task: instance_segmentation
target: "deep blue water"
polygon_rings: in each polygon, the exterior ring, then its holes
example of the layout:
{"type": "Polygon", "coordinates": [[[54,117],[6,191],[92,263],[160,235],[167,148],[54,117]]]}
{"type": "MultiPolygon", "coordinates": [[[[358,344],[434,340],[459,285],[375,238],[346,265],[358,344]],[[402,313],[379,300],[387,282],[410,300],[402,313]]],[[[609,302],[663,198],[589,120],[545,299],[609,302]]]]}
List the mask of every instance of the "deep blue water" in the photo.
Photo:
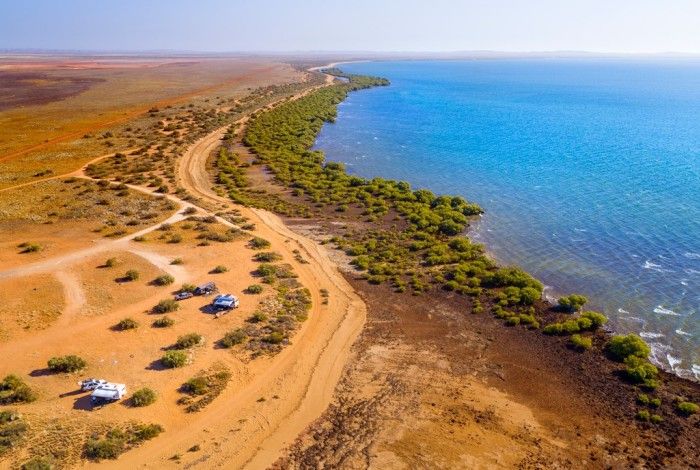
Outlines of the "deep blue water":
{"type": "Polygon", "coordinates": [[[324,126],[316,144],[330,160],[345,162],[352,173],[368,177],[381,176],[409,181],[415,187],[426,187],[438,193],[460,194],[480,204],[486,212],[471,234],[502,262],[520,265],[544,282],[550,295],[580,291],[590,297],[592,306],[611,316],[611,328],[620,332],[637,331],[653,346],[655,362],[682,375],[700,377],[700,60],[675,60],[635,61],[614,59],[497,60],[352,63],[341,65],[348,72],[378,75],[391,79],[391,86],[356,92],[340,105],[337,123],[324,126]]]}

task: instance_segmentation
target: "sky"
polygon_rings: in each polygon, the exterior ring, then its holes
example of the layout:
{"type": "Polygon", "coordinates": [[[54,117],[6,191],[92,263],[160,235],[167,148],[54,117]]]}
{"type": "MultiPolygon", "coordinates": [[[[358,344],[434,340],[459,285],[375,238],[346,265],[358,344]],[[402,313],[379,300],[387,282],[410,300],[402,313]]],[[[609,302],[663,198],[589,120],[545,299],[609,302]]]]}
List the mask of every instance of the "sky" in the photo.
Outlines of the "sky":
{"type": "Polygon", "coordinates": [[[116,51],[279,52],[306,51],[392,51],[441,52],[482,50],[516,52],[541,51],[575,51],[635,53],[700,53],[700,0],[324,0],[0,0],[0,49],[28,49],[116,51]]]}

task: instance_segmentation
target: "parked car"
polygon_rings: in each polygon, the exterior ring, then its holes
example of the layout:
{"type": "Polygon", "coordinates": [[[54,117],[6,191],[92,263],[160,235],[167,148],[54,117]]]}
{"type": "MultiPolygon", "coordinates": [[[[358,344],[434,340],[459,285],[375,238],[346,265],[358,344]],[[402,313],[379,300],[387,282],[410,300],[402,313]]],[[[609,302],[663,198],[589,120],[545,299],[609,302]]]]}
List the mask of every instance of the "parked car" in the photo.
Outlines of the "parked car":
{"type": "Polygon", "coordinates": [[[180,292],[175,295],[175,300],[183,300],[191,298],[195,295],[194,294],[190,292],[180,292]]]}
{"type": "Polygon", "coordinates": [[[210,295],[216,292],[218,292],[218,288],[214,282],[209,282],[195,288],[194,293],[194,295],[210,295]]]}
{"type": "Polygon", "coordinates": [[[92,378],[88,378],[84,380],[79,382],[78,381],[78,385],[82,391],[89,391],[93,390],[102,385],[106,385],[108,382],[105,380],[92,378]]]}
{"type": "Polygon", "coordinates": [[[219,295],[214,298],[212,305],[215,310],[228,310],[233,309],[239,307],[239,299],[235,296],[231,294],[226,294],[224,295],[219,295]]]}

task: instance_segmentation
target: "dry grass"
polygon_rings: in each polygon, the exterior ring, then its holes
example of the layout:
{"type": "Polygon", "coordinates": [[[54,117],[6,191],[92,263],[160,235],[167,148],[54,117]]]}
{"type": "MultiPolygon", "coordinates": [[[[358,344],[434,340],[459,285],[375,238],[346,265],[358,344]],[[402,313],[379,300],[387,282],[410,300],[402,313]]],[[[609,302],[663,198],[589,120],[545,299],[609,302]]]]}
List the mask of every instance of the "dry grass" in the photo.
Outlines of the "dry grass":
{"type": "Polygon", "coordinates": [[[63,287],[57,279],[49,274],[45,274],[15,279],[8,279],[0,281],[0,339],[5,341],[22,331],[33,331],[43,329],[47,327],[60,316],[64,303],[63,287]]]}
{"type": "Polygon", "coordinates": [[[163,117],[150,115],[146,112],[153,107],[164,108],[186,101],[196,104],[217,105],[229,110],[232,98],[244,96],[250,87],[261,84],[286,82],[298,79],[299,75],[288,66],[249,60],[212,60],[196,59],[186,63],[169,63],[146,67],[127,66],[123,68],[46,71],[49,76],[95,80],[90,88],[75,96],[45,104],[5,110],[0,113],[0,187],[27,182],[43,171],[52,170],[54,174],[63,174],[76,169],[97,156],[131,147],[130,143],[140,145],[137,132],[129,131],[128,127],[142,130],[146,139],[151,141],[155,137],[148,128],[163,117]]]}
{"type": "Polygon", "coordinates": [[[241,231],[227,227],[220,223],[204,218],[194,216],[187,220],[181,221],[171,225],[166,225],[162,226],[157,230],[146,236],[146,241],[160,243],[165,243],[175,245],[180,244],[190,246],[205,246],[216,243],[226,243],[245,238],[245,234],[241,231]]]}

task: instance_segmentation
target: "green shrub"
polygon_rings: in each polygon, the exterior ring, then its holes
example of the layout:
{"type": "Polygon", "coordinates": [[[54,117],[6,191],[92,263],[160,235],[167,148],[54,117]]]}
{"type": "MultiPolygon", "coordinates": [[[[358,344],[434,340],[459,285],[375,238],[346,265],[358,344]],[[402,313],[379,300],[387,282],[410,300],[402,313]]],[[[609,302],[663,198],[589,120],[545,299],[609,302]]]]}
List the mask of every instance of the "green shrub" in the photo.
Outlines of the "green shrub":
{"type": "Polygon", "coordinates": [[[165,352],[165,353],[161,359],[161,363],[168,368],[177,368],[182,367],[187,364],[188,359],[188,355],[185,351],[179,350],[170,350],[165,352]]]}
{"type": "Polygon", "coordinates": [[[583,351],[591,349],[592,345],[592,339],[589,337],[584,337],[578,334],[574,334],[569,338],[569,343],[575,350],[583,351]]]}
{"type": "Polygon", "coordinates": [[[282,259],[281,255],[275,252],[261,252],[255,254],[253,258],[256,262],[268,262],[266,263],[278,261],[282,259]]]}
{"type": "Polygon", "coordinates": [[[168,274],[164,274],[155,278],[152,282],[154,284],[160,286],[166,286],[172,284],[175,280],[175,279],[172,275],[168,274]]]}
{"type": "Polygon", "coordinates": [[[658,408],[661,406],[661,402],[662,403],[660,398],[654,398],[649,401],[649,406],[652,408],[658,408]]]}
{"type": "Polygon", "coordinates": [[[201,344],[203,341],[203,336],[197,333],[190,333],[178,337],[176,342],[174,346],[177,349],[186,349],[194,347],[201,344]]]}
{"type": "Polygon", "coordinates": [[[214,273],[224,273],[228,271],[228,269],[226,266],[222,265],[218,265],[209,272],[214,273]]]}
{"type": "Polygon", "coordinates": [[[138,328],[139,325],[138,322],[131,318],[125,318],[120,321],[115,325],[115,329],[119,330],[120,331],[124,331],[138,328]]]}
{"type": "Polygon", "coordinates": [[[606,316],[598,312],[592,311],[586,311],[581,314],[581,318],[591,320],[591,327],[588,329],[595,330],[606,324],[608,320],[606,316]]]}
{"type": "Polygon", "coordinates": [[[87,365],[86,361],[75,355],[65,355],[67,356],[54,357],[50,359],[47,364],[49,369],[53,372],[68,373],[76,372],[84,369],[87,365]]]}
{"type": "Polygon", "coordinates": [[[209,384],[207,379],[203,376],[198,376],[190,379],[182,385],[182,392],[192,395],[203,395],[207,393],[209,388],[209,384]]]}
{"type": "Polygon", "coordinates": [[[90,438],[86,444],[85,451],[85,456],[89,459],[94,460],[115,459],[126,450],[126,437],[121,431],[109,431],[111,432],[103,439],[90,438]]]}
{"type": "Polygon", "coordinates": [[[135,281],[139,279],[140,277],[140,273],[136,270],[128,270],[122,278],[126,281],[135,281]]]}
{"type": "Polygon", "coordinates": [[[638,420],[643,421],[649,421],[650,419],[650,415],[649,411],[645,410],[641,410],[637,412],[636,417],[638,420]]]}
{"type": "Polygon", "coordinates": [[[259,294],[263,292],[263,288],[261,285],[257,284],[252,284],[245,289],[245,292],[249,294],[259,294]]]}
{"type": "Polygon", "coordinates": [[[248,244],[250,248],[257,249],[265,249],[270,247],[271,246],[270,242],[262,238],[258,237],[253,237],[249,242],[248,244]]]}
{"type": "Polygon", "coordinates": [[[184,285],[183,283],[179,291],[180,292],[188,292],[193,293],[196,289],[197,286],[193,285],[194,284],[185,283],[184,285]]]}
{"type": "Polygon", "coordinates": [[[22,464],[20,468],[22,470],[53,470],[55,467],[53,463],[53,459],[46,457],[33,457],[33,458],[22,464]]]}
{"type": "Polygon", "coordinates": [[[114,258],[110,258],[105,261],[104,266],[110,268],[115,266],[119,263],[118,262],[117,258],[116,258],[112,257],[114,258]]]}
{"type": "Polygon", "coordinates": [[[681,415],[685,416],[689,416],[695,414],[700,410],[700,406],[694,403],[686,401],[678,401],[676,404],[676,409],[681,415]]]}
{"type": "Polygon", "coordinates": [[[278,344],[284,341],[285,337],[284,333],[278,332],[273,332],[263,337],[262,340],[263,341],[267,343],[274,344],[278,344]]]}
{"type": "Polygon", "coordinates": [[[578,294],[570,294],[572,295],[561,297],[558,301],[558,305],[561,310],[571,312],[575,312],[579,310],[586,304],[588,300],[585,296],[578,294]]]}
{"type": "Polygon", "coordinates": [[[167,316],[165,316],[155,320],[152,325],[153,327],[160,328],[164,328],[172,326],[175,323],[174,320],[167,316]]]}
{"type": "Polygon", "coordinates": [[[164,431],[163,427],[157,424],[141,424],[136,426],[132,433],[133,433],[132,440],[135,443],[139,443],[156,437],[164,431]]]}
{"type": "Polygon", "coordinates": [[[660,415],[656,414],[652,414],[650,418],[650,421],[654,424],[658,424],[662,422],[663,422],[663,418],[660,415]]]}
{"type": "Polygon", "coordinates": [[[17,403],[27,403],[35,401],[37,397],[33,390],[17,375],[9,374],[0,383],[0,405],[7,405],[17,403]]]}
{"type": "Polygon", "coordinates": [[[153,312],[161,314],[165,313],[174,312],[180,308],[180,304],[173,299],[165,299],[160,301],[157,305],[152,308],[153,312]]]}
{"type": "Polygon", "coordinates": [[[258,311],[256,311],[248,320],[252,323],[258,323],[266,321],[268,317],[265,313],[258,311]]]}
{"type": "Polygon", "coordinates": [[[40,251],[43,249],[42,245],[36,243],[24,242],[17,246],[22,249],[20,253],[32,253],[40,251]]]}
{"type": "Polygon", "coordinates": [[[141,388],[133,393],[131,398],[131,402],[132,406],[137,407],[144,407],[150,405],[156,401],[157,396],[155,391],[149,388],[141,388]]]}
{"type": "Polygon", "coordinates": [[[184,263],[182,259],[178,257],[178,258],[173,259],[170,263],[172,265],[181,265],[184,263]]]}
{"type": "Polygon", "coordinates": [[[626,364],[625,374],[628,379],[634,383],[641,384],[648,388],[656,388],[658,385],[657,379],[658,369],[645,359],[634,355],[630,355],[624,360],[625,366],[626,364]]]}
{"type": "Polygon", "coordinates": [[[646,359],[651,351],[649,347],[640,337],[635,334],[630,334],[626,335],[617,335],[612,337],[606,345],[606,351],[612,359],[622,362],[629,356],[634,356],[646,359]]]}
{"type": "Polygon", "coordinates": [[[243,343],[247,337],[247,335],[243,329],[240,328],[227,332],[224,336],[220,341],[220,344],[222,347],[229,348],[239,344],[243,343]]]}

